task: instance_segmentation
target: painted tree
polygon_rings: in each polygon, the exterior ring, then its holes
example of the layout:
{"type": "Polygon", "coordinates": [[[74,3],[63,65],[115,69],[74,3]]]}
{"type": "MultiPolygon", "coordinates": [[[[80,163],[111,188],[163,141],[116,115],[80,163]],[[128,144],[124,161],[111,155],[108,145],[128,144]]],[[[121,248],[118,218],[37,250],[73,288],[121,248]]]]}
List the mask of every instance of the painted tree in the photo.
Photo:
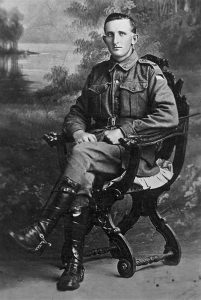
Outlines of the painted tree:
{"type": "Polygon", "coordinates": [[[8,12],[0,7],[0,45],[3,50],[5,50],[12,49],[17,50],[17,48],[18,42],[23,32],[23,27],[22,23],[23,17],[22,15],[17,8],[12,9],[10,12],[8,12]]]}
{"type": "Polygon", "coordinates": [[[143,0],[135,0],[136,7],[131,10],[131,15],[137,20],[138,26],[142,30],[142,34],[147,36],[149,41],[154,41],[154,40],[160,44],[160,52],[166,57],[175,65],[191,65],[196,66],[201,57],[200,49],[201,45],[200,33],[201,31],[201,5],[200,1],[195,0],[151,0],[147,1],[143,0]]]}
{"type": "Polygon", "coordinates": [[[7,35],[8,28],[7,23],[7,14],[6,10],[5,10],[1,8],[0,9],[0,46],[2,49],[6,49],[7,48],[7,44],[8,40],[7,35]]]}
{"type": "Polygon", "coordinates": [[[23,32],[23,26],[21,22],[23,20],[23,16],[19,11],[17,8],[15,8],[11,10],[8,15],[8,35],[11,49],[17,50],[18,46],[18,42],[23,32]]]}

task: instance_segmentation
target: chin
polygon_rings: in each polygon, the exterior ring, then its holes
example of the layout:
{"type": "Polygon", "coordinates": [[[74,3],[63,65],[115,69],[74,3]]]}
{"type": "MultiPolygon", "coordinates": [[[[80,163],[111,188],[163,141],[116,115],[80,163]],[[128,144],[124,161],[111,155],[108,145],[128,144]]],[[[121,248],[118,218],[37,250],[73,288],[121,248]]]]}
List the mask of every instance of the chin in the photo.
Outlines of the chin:
{"type": "Polygon", "coordinates": [[[115,57],[120,58],[125,56],[126,55],[121,53],[121,52],[116,51],[112,53],[113,57],[115,57]]]}
{"type": "Polygon", "coordinates": [[[116,54],[112,55],[115,60],[119,61],[124,60],[124,55],[114,55],[116,54]]]}

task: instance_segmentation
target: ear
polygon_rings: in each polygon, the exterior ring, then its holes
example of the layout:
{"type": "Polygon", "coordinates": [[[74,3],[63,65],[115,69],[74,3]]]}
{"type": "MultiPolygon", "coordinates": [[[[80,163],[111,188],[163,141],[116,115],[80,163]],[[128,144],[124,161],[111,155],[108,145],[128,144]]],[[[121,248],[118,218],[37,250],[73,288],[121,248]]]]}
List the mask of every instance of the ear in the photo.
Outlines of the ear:
{"type": "Polygon", "coordinates": [[[138,39],[138,35],[137,34],[133,34],[132,39],[132,40],[131,44],[134,45],[137,43],[138,39]]]}

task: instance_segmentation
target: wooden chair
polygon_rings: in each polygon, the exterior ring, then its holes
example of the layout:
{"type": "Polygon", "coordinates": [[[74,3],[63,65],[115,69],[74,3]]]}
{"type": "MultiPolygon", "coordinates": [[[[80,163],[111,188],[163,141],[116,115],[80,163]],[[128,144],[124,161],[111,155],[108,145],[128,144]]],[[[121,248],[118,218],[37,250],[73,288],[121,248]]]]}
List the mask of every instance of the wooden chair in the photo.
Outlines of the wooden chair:
{"type": "MultiPolygon", "coordinates": [[[[175,97],[179,115],[179,124],[176,128],[172,129],[163,130],[157,133],[150,135],[131,136],[121,140],[121,144],[130,151],[130,156],[129,167],[120,179],[116,181],[115,180],[105,187],[94,188],[93,193],[94,205],[94,220],[93,225],[100,226],[109,238],[109,246],[102,248],[92,250],[85,256],[89,256],[110,253],[112,257],[119,260],[117,267],[119,273],[122,277],[129,278],[135,273],[136,267],[161,261],[167,265],[176,265],[180,262],[181,254],[181,249],[175,234],[158,212],[158,199],[162,194],[170,189],[180,173],[184,162],[187,140],[189,117],[189,106],[186,100],[186,97],[181,95],[181,90],[184,82],[180,79],[176,82],[174,75],[168,69],[168,61],[151,55],[146,55],[143,59],[148,59],[159,65],[162,70],[175,97]],[[161,143],[160,151],[158,153],[158,157],[164,160],[168,160],[172,157],[173,174],[172,178],[163,185],[157,188],[149,188],[145,190],[134,184],[134,180],[137,172],[142,148],[148,145],[152,145],[156,143],[161,143]],[[147,216],[156,229],[163,237],[165,241],[164,252],[160,254],[138,259],[134,257],[133,252],[129,243],[124,235],[139,221],[140,216],[147,216]],[[132,206],[130,212],[115,226],[112,218],[111,209],[113,204],[118,200],[123,200],[128,193],[132,198],[132,206]]],[[[60,167],[62,172],[65,166],[67,152],[66,139],[62,134],[52,133],[44,134],[44,139],[49,145],[57,148],[60,167]]]]}

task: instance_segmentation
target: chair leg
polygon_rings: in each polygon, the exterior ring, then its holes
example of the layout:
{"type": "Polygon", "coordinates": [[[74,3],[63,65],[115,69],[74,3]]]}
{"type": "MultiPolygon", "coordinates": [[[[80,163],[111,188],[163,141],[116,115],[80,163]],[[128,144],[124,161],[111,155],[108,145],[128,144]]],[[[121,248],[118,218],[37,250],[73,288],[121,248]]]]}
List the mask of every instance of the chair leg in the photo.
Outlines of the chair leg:
{"type": "Polygon", "coordinates": [[[136,271],[136,262],[132,249],[129,244],[125,237],[120,233],[110,236],[110,246],[111,246],[115,247],[110,251],[113,258],[119,259],[117,266],[118,271],[121,277],[128,278],[132,277],[136,271]]]}
{"type": "Polygon", "coordinates": [[[169,225],[168,226],[163,218],[162,218],[157,210],[157,199],[150,199],[146,202],[148,203],[148,207],[149,217],[151,222],[155,227],[158,232],[163,236],[166,242],[165,246],[164,253],[170,253],[170,255],[163,260],[163,263],[167,265],[175,265],[179,264],[181,257],[181,248],[179,243],[176,237],[176,235],[169,225]]]}
{"type": "Polygon", "coordinates": [[[119,227],[122,234],[125,235],[128,230],[129,230],[136,224],[140,217],[141,213],[141,202],[136,199],[133,196],[132,201],[132,207],[128,215],[125,215],[122,220],[121,220],[117,226],[118,227],[119,227]]]}
{"type": "MultiPolygon", "coordinates": [[[[106,250],[108,253],[107,249],[108,249],[114,259],[119,259],[119,261],[117,267],[118,271],[121,277],[128,278],[133,276],[136,270],[136,261],[133,255],[133,252],[128,242],[124,236],[120,233],[120,229],[114,225],[111,214],[109,211],[99,211],[99,213],[97,216],[97,225],[99,225],[107,235],[109,239],[110,245],[110,247],[107,247],[106,250]]],[[[101,254],[101,249],[100,252],[101,254]]]]}

